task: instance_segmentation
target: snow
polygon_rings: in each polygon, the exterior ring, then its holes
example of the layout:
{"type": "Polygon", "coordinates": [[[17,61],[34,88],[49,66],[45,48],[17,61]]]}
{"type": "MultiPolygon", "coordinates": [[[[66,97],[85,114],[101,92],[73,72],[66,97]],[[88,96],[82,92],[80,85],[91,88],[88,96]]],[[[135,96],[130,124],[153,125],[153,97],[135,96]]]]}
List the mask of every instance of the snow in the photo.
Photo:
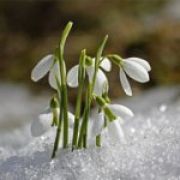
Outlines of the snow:
{"type": "Polygon", "coordinates": [[[53,140],[55,132],[51,129],[40,137],[28,139],[29,143],[15,151],[13,149],[9,150],[9,147],[0,147],[0,180],[37,180],[41,179],[48,180],[50,179],[55,180],[85,180],[102,180],[121,180],[154,180],[180,180],[180,114],[180,88],[178,87],[161,87],[146,92],[142,95],[135,97],[118,101],[132,109],[135,114],[134,118],[125,120],[123,127],[126,139],[126,143],[114,142],[110,139],[106,140],[102,148],[90,148],[86,150],[78,150],[71,152],[71,150],[64,150],[60,149],[55,160],[50,160],[53,144],[53,140]]]}
{"type": "Polygon", "coordinates": [[[8,83],[2,83],[1,81],[0,86],[0,150],[2,146],[3,147],[7,147],[6,151],[18,149],[22,147],[28,143],[31,139],[30,126],[31,121],[35,119],[37,119],[39,112],[40,112],[47,106],[49,94],[45,93],[42,94],[44,95],[38,96],[34,96],[29,92],[25,86],[8,83]]]}

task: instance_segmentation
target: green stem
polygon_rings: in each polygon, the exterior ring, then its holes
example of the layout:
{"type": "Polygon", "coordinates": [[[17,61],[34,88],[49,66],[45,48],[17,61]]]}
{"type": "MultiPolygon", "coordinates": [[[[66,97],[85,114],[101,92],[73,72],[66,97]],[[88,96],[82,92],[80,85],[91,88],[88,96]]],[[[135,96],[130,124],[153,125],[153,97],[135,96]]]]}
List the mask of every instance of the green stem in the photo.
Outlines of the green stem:
{"type": "MultiPolygon", "coordinates": [[[[97,147],[101,147],[101,132],[100,134],[96,136],[96,145],[97,147]]],[[[98,113],[102,112],[102,108],[99,108],[98,112],[100,112],[98,113]]]]}
{"type": "Polygon", "coordinates": [[[84,109],[82,123],[80,130],[79,138],[78,143],[78,147],[81,148],[82,148],[82,146],[86,147],[87,146],[87,142],[86,141],[87,135],[84,133],[87,132],[87,129],[86,129],[88,125],[87,126],[89,115],[90,109],[89,102],[90,104],[89,99],[90,101],[89,94],[89,87],[86,94],[85,108],[84,109]]]}
{"type": "Polygon", "coordinates": [[[63,111],[63,109],[61,109],[60,114],[59,121],[57,129],[56,134],[54,145],[53,152],[51,157],[54,158],[56,154],[57,149],[58,149],[60,137],[62,125],[63,111]]]}
{"type": "Polygon", "coordinates": [[[84,139],[84,146],[86,149],[87,145],[87,137],[88,125],[88,121],[90,110],[91,103],[93,95],[93,92],[97,76],[97,73],[99,68],[99,64],[102,54],[103,50],[108,38],[108,36],[106,35],[103,40],[98,49],[95,62],[95,70],[93,76],[92,82],[89,84],[88,93],[88,99],[87,97],[88,102],[85,105],[84,114],[83,114],[84,116],[81,128],[79,140],[78,145],[78,147],[81,147],[82,145],[83,137],[84,139]]]}
{"type": "Polygon", "coordinates": [[[51,158],[54,158],[56,154],[57,148],[58,150],[60,136],[61,132],[62,125],[63,113],[63,99],[60,99],[62,97],[61,90],[61,86],[60,88],[59,83],[57,83],[58,85],[59,92],[59,96],[58,100],[59,99],[60,109],[59,120],[57,129],[56,134],[54,145],[52,154],[51,158]]]}
{"type": "Polygon", "coordinates": [[[52,109],[53,117],[51,126],[58,126],[58,119],[57,110],[54,108],[52,109]]]}
{"type": "Polygon", "coordinates": [[[100,134],[96,136],[96,145],[97,147],[101,147],[101,135],[100,134]]]}
{"type": "Polygon", "coordinates": [[[72,22],[69,22],[66,26],[62,34],[59,46],[59,64],[60,68],[61,84],[61,97],[63,101],[63,115],[64,121],[63,125],[64,125],[63,131],[64,129],[63,138],[63,147],[66,148],[67,148],[68,144],[68,135],[69,137],[68,128],[69,125],[68,120],[68,104],[67,93],[66,76],[66,68],[64,58],[64,48],[67,37],[69,34],[72,27],[72,22]]]}
{"type": "Polygon", "coordinates": [[[67,102],[67,93],[66,93],[67,91],[65,87],[67,86],[63,85],[62,86],[62,95],[63,99],[62,97],[63,101],[63,119],[64,117],[63,126],[63,148],[67,148],[68,144],[68,135],[69,137],[68,128],[69,124],[68,119],[68,109],[67,105],[68,107],[67,102]]]}
{"type": "Polygon", "coordinates": [[[84,136],[83,134],[84,142],[84,148],[87,148],[87,140],[88,136],[87,138],[88,127],[89,121],[90,107],[91,101],[90,98],[88,104],[87,102],[88,106],[87,104],[87,109],[85,113],[84,123],[85,121],[84,126],[84,136]]]}
{"type": "Polygon", "coordinates": [[[102,53],[108,38],[108,35],[106,35],[103,40],[98,50],[96,55],[95,66],[95,72],[93,77],[92,86],[92,91],[93,91],[95,83],[97,72],[99,67],[99,63],[101,59],[102,53]]]}
{"type": "Polygon", "coordinates": [[[77,99],[76,104],[75,116],[74,123],[73,135],[72,146],[72,151],[75,148],[77,148],[78,133],[79,125],[80,116],[81,110],[82,96],[84,83],[85,75],[85,51],[84,49],[81,53],[80,58],[79,68],[78,77],[79,82],[77,83],[79,83],[77,99]]]}

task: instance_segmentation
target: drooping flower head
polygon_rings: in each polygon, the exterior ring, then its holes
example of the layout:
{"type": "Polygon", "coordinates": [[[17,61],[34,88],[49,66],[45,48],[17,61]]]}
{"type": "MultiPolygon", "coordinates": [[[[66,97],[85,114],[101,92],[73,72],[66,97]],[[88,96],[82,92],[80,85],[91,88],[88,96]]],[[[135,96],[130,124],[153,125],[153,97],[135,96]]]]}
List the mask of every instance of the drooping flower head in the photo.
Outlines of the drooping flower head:
{"type": "MultiPolygon", "coordinates": [[[[107,78],[103,70],[107,72],[109,72],[111,69],[111,62],[106,58],[102,58],[100,62],[99,68],[97,72],[97,78],[95,83],[94,92],[94,93],[98,95],[102,95],[103,89],[104,84],[109,82],[108,81],[107,78]]],[[[67,84],[71,87],[76,88],[74,87],[78,87],[78,73],[79,65],[76,65],[70,69],[67,75],[67,84]]],[[[92,82],[93,77],[95,69],[95,58],[92,58],[91,61],[91,63],[86,66],[86,72],[88,76],[89,82],[92,82]]]]}
{"type": "Polygon", "coordinates": [[[111,55],[113,56],[109,56],[112,61],[117,65],[120,67],[120,74],[119,72],[120,80],[121,84],[124,91],[128,96],[132,96],[132,90],[130,84],[128,80],[127,75],[134,80],[138,82],[143,83],[148,82],[150,78],[149,77],[149,72],[151,69],[151,67],[149,63],[145,60],[140,58],[134,57],[132,57],[124,59],[117,55],[111,55]]]}
{"type": "MultiPolygon", "coordinates": [[[[36,137],[40,136],[46,132],[51,128],[54,116],[53,113],[53,111],[48,107],[46,110],[39,115],[38,119],[36,119],[32,122],[31,127],[31,135],[35,137],[36,137]]],[[[72,128],[74,124],[74,115],[70,112],[68,112],[69,120],[69,124],[70,122],[69,128],[72,128]]],[[[56,108],[57,114],[59,118],[59,108],[56,108]]]]}
{"type": "Polygon", "coordinates": [[[47,55],[41,59],[33,69],[31,75],[31,79],[36,82],[43,78],[49,71],[49,74],[48,81],[51,87],[55,89],[57,89],[57,85],[56,78],[57,77],[60,83],[60,81],[61,77],[60,79],[59,66],[58,61],[56,61],[56,59],[54,55],[51,54],[47,55]]]}
{"type": "Polygon", "coordinates": [[[124,140],[124,136],[123,131],[121,127],[122,122],[123,124],[123,119],[127,117],[133,117],[134,115],[132,111],[127,107],[119,104],[110,104],[106,102],[105,102],[103,98],[97,96],[96,98],[98,103],[102,110],[101,112],[96,112],[94,116],[94,120],[92,121],[91,132],[91,136],[96,136],[100,134],[101,134],[101,132],[107,128],[109,136],[113,139],[117,140],[124,140]],[[107,119],[106,123],[105,124],[105,119],[107,119]]]}
{"type": "Polygon", "coordinates": [[[108,35],[106,35],[97,50],[96,58],[92,58],[86,54],[86,49],[83,49],[80,54],[79,64],[71,68],[66,75],[66,65],[64,55],[64,49],[66,40],[70,32],[73,23],[69,22],[62,33],[62,35],[54,54],[50,54],[41,59],[34,68],[31,74],[31,78],[33,81],[37,81],[43,78],[48,72],[49,74],[48,79],[50,86],[56,90],[55,96],[50,100],[50,108],[40,115],[38,120],[33,121],[31,128],[32,135],[37,136],[43,134],[46,130],[52,126],[56,126],[56,134],[52,156],[53,159],[59,146],[59,139],[61,139],[63,148],[67,148],[69,144],[70,139],[72,139],[72,149],[77,148],[87,147],[88,133],[87,131],[90,129],[90,139],[96,140],[96,145],[99,147],[101,134],[107,131],[110,137],[117,140],[124,140],[124,134],[121,126],[125,117],[133,117],[133,112],[128,108],[119,104],[111,104],[108,94],[109,87],[108,80],[105,73],[111,71],[111,62],[118,66],[120,70],[119,74],[122,87],[125,93],[130,96],[132,95],[132,90],[129,82],[128,77],[140,83],[144,83],[149,81],[149,72],[151,68],[149,64],[146,60],[136,57],[132,57],[124,59],[115,54],[104,56],[102,54],[108,38],[108,35]],[[68,111],[68,101],[67,84],[71,87],[78,87],[76,106],[74,115],[68,111]],[[99,106],[94,118],[90,121],[90,112],[92,101],[95,101],[99,106]],[[82,108],[82,94],[85,89],[86,91],[85,105],[82,108]],[[73,133],[72,138],[69,139],[69,130],[73,127],[73,133]],[[60,137],[61,129],[63,130],[63,137],[60,137]],[[90,126],[92,128],[88,128],[88,122],[91,121],[90,126]],[[87,78],[88,83],[84,83],[87,78]]]}

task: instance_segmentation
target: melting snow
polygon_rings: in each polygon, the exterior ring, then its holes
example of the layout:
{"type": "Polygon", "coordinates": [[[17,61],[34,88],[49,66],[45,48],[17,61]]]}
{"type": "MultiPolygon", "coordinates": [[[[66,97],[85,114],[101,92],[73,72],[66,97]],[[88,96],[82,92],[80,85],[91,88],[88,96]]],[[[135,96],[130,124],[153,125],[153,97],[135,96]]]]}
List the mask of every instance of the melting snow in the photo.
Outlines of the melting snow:
{"type": "Polygon", "coordinates": [[[174,87],[172,88],[159,88],[149,91],[138,97],[127,100],[122,100],[123,104],[132,108],[136,115],[133,119],[126,120],[123,126],[125,132],[127,143],[123,144],[120,142],[113,142],[109,138],[102,148],[92,148],[85,150],[79,150],[72,152],[69,150],[59,150],[57,157],[53,160],[50,159],[52,149],[54,134],[53,130],[51,130],[39,138],[31,139],[30,143],[17,151],[8,151],[7,147],[0,147],[0,180],[37,180],[42,179],[47,180],[51,179],[56,180],[97,180],[112,180],[152,180],[180,180],[180,94],[179,87],[174,87]]]}

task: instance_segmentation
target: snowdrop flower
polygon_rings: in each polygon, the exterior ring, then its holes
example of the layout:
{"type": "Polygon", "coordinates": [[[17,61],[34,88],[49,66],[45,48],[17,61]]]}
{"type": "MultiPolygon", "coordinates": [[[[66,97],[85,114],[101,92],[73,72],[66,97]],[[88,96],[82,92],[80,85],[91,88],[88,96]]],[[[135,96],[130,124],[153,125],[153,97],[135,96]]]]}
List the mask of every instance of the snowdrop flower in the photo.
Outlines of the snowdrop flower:
{"type": "Polygon", "coordinates": [[[121,127],[122,122],[123,124],[123,119],[126,117],[133,117],[134,115],[132,111],[128,108],[125,106],[118,104],[107,104],[106,107],[108,107],[113,113],[114,115],[115,113],[116,119],[114,120],[109,122],[107,126],[108,130],[108,133],[111,138],[115,140],[119,140],[119,139],[123,141],[124,142],[125,140],[123,131],[121,127]]]}
{"type": "Polygon", "coordinates": [[[100,134],[103,129],[104,125],[104,116],[103,112],[98,113],[97,110],[94,114],[94,115],[90,122],[90,128],[89,137],[94,137],[100,134]]]}
{"type": "Polygon", "coordinates": [[[90,140],[95,138],[96,136],[100,134],[105,130],[107,130],[108,134],[110,137],[111,138],[115,140],[124,140],[124,135],[123,131],[121,127],[121,123],[122,119],[120,117],[116,117],[118,118],[112,121],[107,124],[107,127],[104,127],[104,114],[102,113],[100,113],[99,116],[100,117],[96,119],[92,119],[91,124],[89,135],[89,138],[90,140]]]}
{"type": "MultiPolygon", "coordinates": [[[[107,78],[103,71],[100,69],[98,69],[96,83],[95,82],[94,93],[97,95],[101,95],[102,93],[104,84],[109,82],[108,81],[107,78]]],[[[79,65],[76,65],[70,69],[67,75],[67,84],[71,87],[77,87],[78,85],[78,73],[79,65]]],[[[93,57],[92,61],[92,65],[88,66],[87,65],[86,71],[90,82],[92,81],[95,68],[94,69],[95,64],[95,60],[93,57]]],[[[108,72],[111,70],[111,63],[107,58],[103,58],[100,63],[100,68],[108,72]]]]}
{"type": "Polygon", "coordinates": [[[124,132],[123,131],[121,127],[121,124],[119,123],[121,120],[119,117],[115,120],[114,120],[108,124],[108,133],[110,138],[114,140],[122,140],[120,141],[125,142],[124,132]]]}
{"type": "MultiPolygon", "coordinates": [[[[107,125],[108,132],[110,137],[114,139],[124,139],[123,131],[121,127],[121,125],[123,122],[123,118],[128,117],[133,117],[134,115],[132,111],[128,108],[125,106],[118,104],[108,104],[103,108],[109,108],[113,113],[116,117],[116,119],[109,121],[109,123],[107,125]]],[[[106,111],[98,113],[96,112],[92,121],[90,137],[94,137],[100,134],[102,131],[104,127],[104,123],[105,121],[104,116],[107,114],[104,112],[106,111]]]]}
{"type": "Polygon", "coordinates": [[[138,82],[144,83],[149,81],[149,76],[148,72],[152,69],[151,68],[148,62],[143,59],[142,59],[135,57],[129,57],[131,58],[123,59],[122,60],[120,67],[120,81],[123,88],[123,89],[127,95],[132,96],[132,90],[128,80],[126,76],[126,74],[131,78],[137,81],[138,82]]]}
{"type": "MultiPolygon", "coordinates": [[[[53,117],[53,112],[48,108],[47,110],[39,115],[38,119],[33,121],[31,125],[31,135],[35,137],[36,137],[40,136],[46,132],[51,128],[53,117]]],[[[72,128],[74,123],[74,115],[70,112],[68,112],[69,122],[70,128],[72,128]]],[[[56,108],[58,115],[59,118],[59,108],[56,108]]]]}
{"type": "Polygon", "coordinates": [[[49,72],[49,76],[48,80],[51,87],[55,89],[57,89],[56,77],[56,75],[60,83],[60,79],[59,68],[58,62],[55,62],[55,58],[54,55],[50,54],[48,55],[47,55],[39,61],[32,71],[31,75],[31,79],[36,82],[41,79],[49,72]]]}
{"type": "MultiPolygon", "coordinates": [[[[106,107],[108,107],[113,113],[114,114],[120,118],[119,119],[121,118],[119,117],[125,118],[129,117],[127,118],[129,118],[134,116],[134,113],[127,107],[123,105],[117,104],[107,104],[106,107]]],[[[123,124],[123,120],[120,120],[122,122],[123,124]]]]}

